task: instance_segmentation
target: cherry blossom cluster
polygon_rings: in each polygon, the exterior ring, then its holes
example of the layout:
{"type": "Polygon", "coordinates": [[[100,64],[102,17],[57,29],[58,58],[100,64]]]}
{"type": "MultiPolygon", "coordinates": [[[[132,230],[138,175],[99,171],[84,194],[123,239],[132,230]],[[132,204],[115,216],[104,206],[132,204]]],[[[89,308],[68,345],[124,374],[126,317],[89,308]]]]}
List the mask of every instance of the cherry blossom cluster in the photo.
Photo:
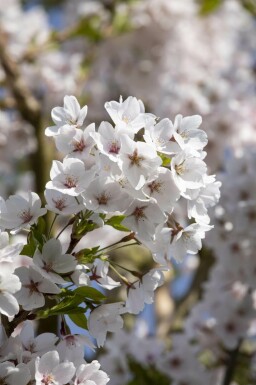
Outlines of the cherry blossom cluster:
{"type": "Polygon", "coordinates": [[[98,346],[103,346],[108,332],[116,332],[123,327],[122,314],[127,313],[139,314],[145,305],[153,302],[154,292],[164,281],[163,271],[168,269],[171,257],[180,261],[186,254],[196,254],[201,247],[201,241],[210,227],[207,209],[218,202],[220,182],[216,182],[214,176],[208,176],[203,149],[207,143],[206,134],[199,127],[201,120],[200,116],[183,117],[178,114],[173,124],[170,119],[159,119],[152,114],[146,113],[142,101],[130,96],[125,100],[106,102],[105,107],[114,124],[103,121],[96,130],[95,123],[84,125],[88,106],[81,108],[75,96],[64,96],[64,106],[52,108],[52,118],[55,124],[45,130],[46,136],[54,138],[57,149],[65,156],[63,161],[54,159],[50,173],[51,180],[46,184],[45,194],[46,206],[42,207],[41,199],[35,192],[19,193],[6,199],[0,198],[0,236],[1,242],[0,257],[1,271],[0,310],[3,320],[3,335],[7,336],[3,345],[8,350],[3,355],[3,373],[22,373],[24,385],[33,377],[37,384],[50,384],[55,377],[59,384],[72,383],[83,383],[89,374],[95,372],[96,385],[105,384],[108,380],[107,376],[98,372],[99,364],[76,363],[74,358],[60,354],[55,336],[51,347],[37,355],[17,360],[10,359],[8,347],[15,334],[24,335],[19,330],[24,319],[38,319],[60,314],[62,318],[62,339],[71,340],[66,317],[88,330],[90,335],[95,338],[98,346]],[[111,252],[121,245],[142,244],[150,249],[157,265],[145,273],[124,266],[111,260],[111,252]],[[126,289],[126,298],[114,303],[102,303],[107,297],[94,287],[94,283],[105,290],[111,290],[124,285],[126,289]],[[28,231],[27,242],[10,244],[8,232],[14,235],[22,231],[28,231]],[[176,218],[176,212],[182,203],[185,208],[190,225],[181,225],[176,218]],[[46,229],[43,217],[50,211],[55,215],[50,228],[46,229]],[[55,306],[47,307],[47,298],[57,301],[55,306]],[[51,234],[56,222],[59,232],[54,238],[51,234]]]}
{"type": "Polygon", "coordinates": [[[63,161],[54,161],[50,173],[51,181],[46,184],[46,192],[47,208],[56,213],[76,213],[83,208],[98,214],[101,218],[118,214],[123,215],[122,225],[132,231],[140,242],[146,245],[153,251],[155,261],[163,265],[172,256],[179,261],[188,253],[195,254],[201,247],[201,240],[210,228],[207,210],[218,202],[220,182],[216,182],[214,175],[207,175],[207,167],[203,159],[206,154],[203,149],[207,143],[207,137],[204,131],[199,128],[202,120],[200,116],[183,117],[177,114],[174,123],[167,118],[161,120],[152,114],[146,113],[143,103],[134,97],[129,97],[125,100],[106,102],[105,107],[114,124],[105,121],[100,124],[97,132],[93,123],[83,129],[83,123],[87,113],[87,106],[81,109],[75,97],[67,95],[64,99],[64,107],[57,107],[52,110],[52,116],[55,126],[46,128],[46,135],[54,137],[57,149],[66,156],[63,161]],[[181,200],[187,205],[187,217],[195,222],[188,226],[180,224],[176,219],[175,210],[181,200]]]}
{"type": "Polygon", "coordinates": [[[222,385],[221,377],[219,369],[210,370],[210,368],[206,368],[198,359],[198,352],[195,346],[190,343],[186,336],[182,333],[173,336],[171,340],[171,349],[167,349],[163,341],[155,336],[150,336],[144,329],[139,327],[138,330],[133,330],[132,332],[122,331],[116,334],[106,342],[106,351],[100,357],[101,367],[110,374],[110,385],[118,385],[121,383],[128,384],[133,380],[139,380],[139,370],[149,376],[156,383],[181,385],[185,384],[194,385],[201,385],[205,384],[212,385],[222,385]]]}
{"type": "Polygon", "coordinates": [[[67,384],[78,385],[106,385],[110,380],[104,371],[100,370],[100,364],[95,360],[88,364],[84,359],[84,349],[85,345],[95,348],[85,336],[67,335],[59,337],[52,333],[45,333],[35,336],[33,326],[31,321],[25,321],[19,329],[8,339],[2,326],[1,327],[0,352],[1,361],[0,366],[0,378],[1,382],[11,385],[19,384],[24,385],[34,383],[37,385],[43,384],[48,385],[56,384],[61,385],[67,384]]]}
{"type": "Polygon", "coordinates": [[[133,94],[142,99],[152,112],[160,113],[164,116],[173,116],[182,110],[185,115],[199,114],[207,117],[207,124],[204,128],[208,135],[209,143],[207,150],[209,167],[213,170],[218,170],[224,161],[224,151],[228,146],[239,150],[247,143],[255,142],[255,20],[241,5],[240,0],[224,0],[218,10],[202,18],[199,14],[199,2],[192,0],[145,0],[134,4],[131,16],[135,30],[123,36],[105,41],[99,48],[93,70],[85,87],[94,103],[91,113],[99,119],[103,119],[101,109],[102,102],[123,93],[133,94]]]}
{"type": "Polygon", "coordinates": [[[222,194],[219,204],[214,211],[214,230],[205,243],[212,249],[216,258],[216,263],[211,271],[209,280],[204,287],[204,298],[193,309],[187,326],[190,336],[201,335],[205,345],[211,344],[212,350],[214,346],[217,357],[221,345],[228,349],[234,349],[244,341],[250,341],[255,335],[255,323],[256,319],[255,304],[255,236],[256,214],[256,186],[254,174],[256,158],[255,148],[246,148],[237,156],[231,155],[227,161],[223,173],[220,177],[223,181],[222,194]],[[203,313],[205,317],[201,318],[203,313]]]}
{"type": "Polygon", "coordinates": [[[256,194],[255,171],[256,153],[255,148],[248,147],[238,155],[231,154],[226,161],[225,170],[217,177],[222,180],[222,193],[219,203],[212,211],[211,216],[213,220],[214,228],[207,238],[206,243],[215,258],[215,263],[209,273],[209,278],[204,284],[202,298],[193,306],[188,316],[183,322],[183,331],[178,333],[173,330],[170,319],[170,330],[169,341],[171,346],[165,346],[161,340],[145,335],[145,331],[141,332],[123,333],[122,338],[117,335],[106,343],[107,353],[100,358],[103,368],[110,374],[111,380],[110,385],[117,385],[122,375],[127,384],[136,375],[136,371],[131,364],[133,360],[140,364],[146,370],[153,369],[165,375],[178,385],[223,384],[227,368],[230,364],[230,356],[237,354],[234,378],[242,370],[244,381],[249,384],[255,383],[255,362],[256,352],[254,343],[256,332],[255,326],[256,318],[255,293],[255,239],[256,217],[256,194]]]}

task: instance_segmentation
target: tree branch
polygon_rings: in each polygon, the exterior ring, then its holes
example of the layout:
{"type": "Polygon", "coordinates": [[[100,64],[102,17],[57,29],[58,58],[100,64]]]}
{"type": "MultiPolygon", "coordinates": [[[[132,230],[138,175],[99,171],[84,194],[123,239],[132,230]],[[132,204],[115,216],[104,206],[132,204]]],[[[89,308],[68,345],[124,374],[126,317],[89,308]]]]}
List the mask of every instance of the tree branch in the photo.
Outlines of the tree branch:
{"type": "Polygon", "coordinates": [[[239,351],[241,345],[241,341],[240,341],[235,349],[229,352],[229,361],[226,368],[225,374],[223,380],[223,385],[230,385],[233,379],[233,377],[235,372],[239,351]]]}
{"type": "Polygon", "coordinates": [[[0,28],[0,62],[4,71],[6,79],[6,83],[12,94],[18,111],[23,119],[34,127],[35,135],[37,139],[38,147],[36,153],[31,155],[30,159],[31,163],[31,167],[35,174],[35,179],[36,189],[42,200],[46,181],[48,180],[48,176],[49,170],[47,156],[46,154],[44,140],[42,122],[42,115],[40,105],[36,98],[34,96],[21,75],[17,64],[9,54],[6,49],[7,42],[6,39],[5,34],[0,28]]]}

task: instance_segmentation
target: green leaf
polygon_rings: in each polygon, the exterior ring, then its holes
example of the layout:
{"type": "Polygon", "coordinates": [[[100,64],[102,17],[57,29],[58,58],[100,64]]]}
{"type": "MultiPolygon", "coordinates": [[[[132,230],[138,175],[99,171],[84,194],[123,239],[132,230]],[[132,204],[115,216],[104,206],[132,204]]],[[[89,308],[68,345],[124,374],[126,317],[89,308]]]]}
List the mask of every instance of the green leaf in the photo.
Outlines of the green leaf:
{"type": "Polygon", "coordinates": [[[87,320],[86,316],[82,313],[78,314],[69,314],[68,316],[71,320],[74,323],[81,328],[86,329],[87,331],[88,327],[87,324],[87,320]]]}
{"type": "Polygon", "coordinates": [[[216,11],[223,2],[223,0],[198,0],[199,4],[200,4],[200,8],[199,13],[202,15],[206,15],[212,12],[216,11]]]}
{"type": "Polygon", "coordinates": [[[31,230],[28,235],[27,241],[27,245],[24,246],[21,252],[21,255],[25,255],[28,256],[33,257],[34,254],[37,248],[41,251],[43,246],[46,241],[45,233],[46,225],[44,219],[40,216],[37,223],[31,226],[31,230]]]}
{"type": "Polygon", "coordinates": [[[75,235],[79,238],[81,238],[81,236],[89,232],[94,230],[94,229],[98,228],[98,225],[92,221],[90,220],[85,219],[73,225],[75,226],[75,227],[73,231],[75,235]]]}
{"type": "Polygon", "coordinates": [[[79,20],[78,24],[72,32],[73,33],[69,36],[72,37],[85,37],[94,42],[96,42],[100,41],[103,37],[100,27],[101,22],[99,17],[98,16],[94,16],[89,18],[84,18],[80,20],[79,20]]]}
{"type": "Polygon", "coordinates": [[[109,219],[108,218],[105,222],[106,225],[110,225],[111,226],[117,230],[121,231],[130,232],[130,230],[121,224],[121,223],[125,217],[124,215],[117,215],[119,216],[114,216],[109,219]]]}
{"type": "Polygon", "coordinates": [[[113,21],[113,28],[116,33],[120,34],[128,32],[132,30],[132,25],[130,21],[130,17],[129,17],[128,13],[122,12],[116,12],[113,21]]]}
{"type": "Polygon", "coordinates": [[[106,298],[102,293],[95,289],[91,287],[87,286],[83,286],[76,289],[72,290],[63,289],[61,293],[55,297],[63,298],[59,303],[54,306],[50,308],[41,310],[36,313],[38,318],[46,318],[50,316],[57,315],[75,314],[80,313],[85,313],[86,308],[78,306],[84,303],[86,304],[97,303],[97,304],[106,299],[106,298]]]}
{"type": "Polygon", "coordinates": [[[74,297],[74,300],[70,300],[68,301],[64,300],[55,306],[52,307],[47,309],[41,310],[36,313],[37,314],[37,318],[47,318],[51,316],[58,315],[74,314],[79,313],[84,313],[86,310],[86,308],[79,307],[78,305],[82,302],[80,297],[79,299],[74,297]]]}
{"type": "Polygon", "coordinates": [[[89,286],[81,286],[73,291],[75,294],[81,297],[85,300],[86,298],[89,299],[94,300],[92,301],[97,302],[102,301],[106,299],[105,295],[101,293],[101,292],[94,288],[89,286]]]}
{"type": "Polygon", "coordinates": [[[168,167],[170,166],[171,158],[168,157],[164,154],[159,152],[158,155],[162,160],[162,167],[168,167]]]}
{"type": "Polygon", "coordinates": [[[256,4],[255,0],[241,0],[243,7],[254,16],[256,16],[256,4]]]}
{"type": "Polygon", "coordinates": [[[97,252],[100,247],[101,246],[95,246],[97,247],[90,248],[86,248],[81,250],[77,253],[76,254],[76,258],[79,262],[80,263],[85,264],[94,262],[95,258],[99,257],[99,255],[97,255],[97,252]]]}
{"type": "Polygon", "coordinates": [[[33,238],[32,238],[30,242],[28,244],[24,245],[23,249],[22,249],[20,254],[23,255],[30,256],[28,257],[33,257],[34,254],[37,248],[37,244],[33,238]]]}

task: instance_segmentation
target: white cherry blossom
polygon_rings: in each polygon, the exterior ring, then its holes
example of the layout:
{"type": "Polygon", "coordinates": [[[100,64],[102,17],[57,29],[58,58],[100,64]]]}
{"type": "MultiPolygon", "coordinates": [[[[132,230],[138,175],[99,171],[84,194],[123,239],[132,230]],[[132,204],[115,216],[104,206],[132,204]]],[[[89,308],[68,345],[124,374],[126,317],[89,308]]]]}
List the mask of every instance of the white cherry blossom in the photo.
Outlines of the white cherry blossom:
{"type": "Polygon", "coordinates": [[[93,132],[92,131],[91,136],[95,141],[99,150],[102,154],[104,154],[109,157],[110,160],[115,162],[118,161],[119,152],[121,147],[120,134],[117,129],[113,127],[110,123],[103,121],[100,125],[98,131],[99,132],[93,132]]]}
{"type": "Polygon", "coordinates": [[[59,356],[61,361],[72,361],[76,366],[83,362],[85,346],[88,347],[93,350],[95,349],[95,345],[94,345],[89,337],[84,335],[71,334],[67,334],[69,335],[61,336],[59,343],[58,343],[56,348],[59,354],[59,356]]]}
{"type": "Polygon", "coordinates": [[[115,182],[109,178],[103,178],[99,177],[94,180],[82,195],[84,199],[84,204],[86,208],[95,212],[102,213],[106,213],[118,211],[123,211],[127,205],[131,200],[129,196],[125,192],[121,190],[120,186],[115,182]]]}
{"type": "Polygon", "coordinates": [[[95,280],[99,285],[108,290],[112,290],[121,285],[120,282],[114,281],[108,274],[109,267],[109,263],[108,261],[104,261],[98,258],[94,261],[92,268],[91,269],[92,274],[90,276],[90,281],[95,280]]]}
{"type": "Polygon", "coordinates": [[[33,324],[31,321],[25,321],[22,326],[19,336],[21,340],[23,348],[27,351],[31,352],[33,354],[43,354],[50,350],[53,350],[58,339],[58,338],[55,334],[51,333],[43,333],[37,336],[35,336],[35,334],[33,324]]]}
{"type": "Polygon", "coordinates": [[[75,285],[80,286],[89,286],[90,284],[89,271],[89,267],[86,266],[81,264],[78,264],[75,269],[73,273],[71,275],[72,283],[73,281],[75,285]]]}
{"type": "Polygon", "coordinates": [[[122,222],[122,224],[138,234],[138,237],[144,240],[151,240],[155,233],[157,225],[162,224],[166,221],[166,216],[155,202],[152,198],[149,202],[135,200],[125,212],[126,218],[122,222]]]}
{"type": "Polygon", "coordinates": [[[9,245],[9,234],[6,232],[2,232],[0,229],[0,251],[1,253],[1,249],[2,249],[9,245]]]}
{"type": "Polygon", "coordinates": [[[141,189],[148,179],[157,173],[158,168],[162,163],[162,159],[158,156],[154,147],[146,143],[140,142],[135,142],[127,135],[123,135],[121,138],[120,165],[123,173],[127,178],[133,187],[137,190],[141,189]]]}
{"type": "Polygon", "coordinates": [[[22,195],[13,195],[8,198],[5,202],[3,201],[0,202],[0,227],[5,229],[9,229],[17,231],[30,225],[34,224],[40,216],[44,215],[48,211],[44,208],[41,208],[41,201],[39,197],[36,193],[32,192],[25,193],[22,195]]]}
{"type": "Polygon", "coordinates": [[[161,152],[164,154],[171,154],[176,153],[180,151],[180,146],[176,142],[174,136],[173,137],[174,131],[174,127],[170,119],[166,118],[158,122],[157,124],[148,126],[145,131],[144,138],[145,142],[149,144],[154,145],[157,151],[161,152]]]}
{"type": "Polygon", "coordinates": [[[76,377],[74,381],[74,385],[106,385],[109,381],[110,380],[107,374],[101,370],[100,369],[100,365],[98,361],[94,360],[91,363],[87,364],[83,364],[79,366],[76,372],[76,377]]]}
{"type": "Polygon", "coordinates": [[[142,101],[134,97],[130,96],[124,102],[120,96],[120,102],[113,101],[105,103],[105,107],[111,118],[118,128],[118,129],[127,134],[133,137],[134,134],[151,122],[155,120],[155,116],[152,114],[145,113],[145,109],[142,101]]]}
{"type": "Polygon", "coordinates": [[[70,133],[65,131],[63,128],[60,131],[59,135],[55,136],[55,140],[56,148],[61,152],[66,155],[70,157],[82,159],[86,158],[90,152],[95,143],[93,139],[90,134],[95,132],[95,125],[96,124],[92,123],[83,130],[81,129],[76,129],[70,133]]]}
{"type": "Polygon", "coordinates": [[[50,280],[32,267],[31,266],[28,268],[23,266],[16,269],[15,273],[19,278],[22,284],[21,289],[14,294],[19,303],[23,308],[25,310],[30,310],[44,306],[45,302],[44,294],[56,294],[60,293],[60,289],[50,280]]]}
{"type": "Polygon", "coordinates": [[[46,353],[40,358],[38,356],[35,362],[35,370],[36,368],[35,375],[36,385],[53,385],[51,384],[59,385],[63,385],[67,384],[71,380],[74,375],[75,371],[75,365],[71,362],[66,362],[60,363],[59,355],[57,351],[53,350],[46,353]]]}
{"type": "Polygon", "coordinates": [[[175,139],[183,151],[186,147],[187,148],[197,154],[198,150],[202,150],[206,145],[208,141],[206,132],[198,128],[202,122],[202,116],[196,115],[184,117],[180,114],[175,117],[174,126],[174,130],[175,130],[173,134],[175,139]]]}
{"type": "Polygon", "coordinates": [[[62,251],[62,246],[59,240],[52,238],[44,244],[41,252],[37,249],[34,255],[33,261],[35,265],[43,275],[44,275],[50,280],[55,283],[62,284],[66,281],[59,275],[64,274],[71,273],[75,270],[76,264],[76,259],[70,254],[64,254],[62,251]]]}
{"type": "Polygon", "coordinates": [[[149,304],[153,303],[154,297],[154,291],[160,286],[164,283],[164,277],[162,271],[157,269],[152,269],[139,280],[132,284],[128,291],[128,296],[126,302],[126,308],[128,312],[133,314],[137,314],[143,310],[145,304],[149,304]]]}
{"type": "Polygon", "coordinates": [[[91,312],[88,321],[88,328],[89,332],[96,340],[99,347],[103,346],[106,339],[107,332],[115,332],[119,330],[123,327],[123,320],[121,316],[125,311],[124,305],[121,301],[117,303],[100,305],[91,312]]]}
{"type": "Polygon", "coordinates": [[[173,229],[170,234],[171,236],[171,240],[169,248],[169,252],[173,257],[176,261],[181,261],[187,253],[190,254],[196,254],[202,247],[202,240],[205,236],[205,232],[210,230],[213,227],[205,224],[194,223],[184,228],[180,227],[173,229]]]}
{"type": "Polygon", "coordinates": [[[22,243],[12,244],[9,245],[9,237],[8,233],[4,232],[1,233],[2,237],[2,244],[0,247],[0,262],[1,266],[7,265],[10,272],[13,273],[13,272],[19,263],[19,255],[22,249],[23,249],[23,245],[22,243]]]}
{"type": "Polygon", "coordinates": [[[187,189],[185,194],[187,198],[188,216],[190,218],[194,218],[198,221],[208,224],[210,222],[210,218],[208,214],[208,208],[213,206],[219,201],[220,195],[220,190],[221,182],[215,180],[215,176],[213,175],[209,176],[205,174],[204,181],[205,186],[201,187],[200,189],[196,189],[192,190],[187,189]]]}
{"type": "Polygon", "coordinates": [[[53,108],[52,113],[52,119],[56,125],[46,128],[45,133],[46,136],[54,136],[59,134],[62,127],[68,132],[82,126],[88,110],[87,106],[85,106],[81,109],[79,104],[77,100],[74,96],[70,96],[66,95],[64,98],[64,107],[57,107],[53,108]]]}
{"type": "Polygon", "coordinates": [[[30,382],[31,376],[28,368],[26,365],[22,364],[15,366],[13,362],[6,361],[0,363],[0,383],[4,384],[5,385],[26,385],[30,382]]]}
{"type": "Polygon", "coordinates": [[[83,203],[79,204],[79,203],[75,197],[67,194],[64,194],[57,190],[51,189],[46,189],[44,194],[47,203],[45,207],[49,210],[57,214],[65,216],[75,214],[84,209],[83,203]]]}
{"type": "Polygon", "coordinates": [[[157,177],[147,182],[143,187],[143,191],[147,196],[156,200],[159,206],[162,210],[170,212],[173,210],[175,203],[180,197],[180,192],[174,181],[172,173],[168,168],[159,167],[157,177]]]}
{"type": "Polygon", "coordinates": [[[177,186],[180,190],[182,192],[186,191],[186,189],[196,189],[204,186],[204,180],[203,180],[207,170],[206,165],[204,161],[197,157],[193,157],[190,153],[186,151],[182,151],[172,158],[171,163],[171,169],[173,174],[174,180],[177,186]]]}
{"type": "Polygon", "coordinates": [[[84,164],[81,160],[74,158],[66,158],[62,163],[59,161],[54,161],[50,173],[51,180],[46,184],[46,188],[50,189],[54,189],[68,195],[75,196],[79,196],[83,192],[93,179],[95,173],[94,170],[90,170],[86,171],[84,164]]]}
{"type": "Polygon", "coordinates": [[[9,317],[13,316],[19,312],[19,305],[14,295],[21,289],[21,283],[18,277],[14,274],[12,274],[12,268],[9,263],[3,265],[0,261],[0,313],[5,315],[9,317]]]}

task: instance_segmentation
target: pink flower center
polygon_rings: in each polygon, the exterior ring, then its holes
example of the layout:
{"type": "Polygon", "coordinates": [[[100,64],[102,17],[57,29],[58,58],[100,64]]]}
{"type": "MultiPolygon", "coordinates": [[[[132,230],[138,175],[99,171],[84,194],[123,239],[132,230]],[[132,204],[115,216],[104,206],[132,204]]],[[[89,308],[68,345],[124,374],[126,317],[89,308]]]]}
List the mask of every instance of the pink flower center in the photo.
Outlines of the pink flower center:
{"type": "Polygon", "coordinates": [[[135,166],[140,167],[141,163],[145,158],[143,156],[139,156],[138,154],[138,150],[136,148],[133,153],[134,154],[129,154],[128,157],[130,160],[130,164],[131,166],[135,166]]]}
{"type": "Polygon", "coordinates": [[[104,191],[101,195],[97,196],[96,200],[98,201],[99,205],[106,205],[108,203],[109,197],[104,191]]]}
{"type": "Polygon", "coordinates": [[[52,271],[53,263],[51,262],[45,263],[44,261],[43,271],[44,269],[47,273],[52,271]]]}
{"type": "Polygon", "coordinates": [[[39,282],[35,282],[31,280],[30,279],[30,283],[29,284],[25,284],[24,287],[28,289],[29,289],[31,295],[34,292],[39,292],[38,288],[39,282]]]}
{"type": "Polygon", "coordinates": [[[109,153],[118,154],[120,150],[120,144],[119,146],[118,142],[114,141],[112,142],[111,143],[108,151],[109,153]]]}
{"type": "Polygon", "coordinates": [[[22,223],[26,223],[30,222],[33,217],[33,216],[30,211],[30,209],[26,209],[28,210],[24,210],[19,213],[19,215],[20,219],[24,222],[22,223]]]}
{"type": "Polygon", "coordinates": [[[149,184],[148,185],[149,190],[150,188],[150,193],[153,194],[155,192],[160,193],[161,189],[161,186],[162,184],[163,183],[154,181],[149,184]]]}
{"type": "Polygon", "coordinates": [[[43,379],[41,381],[42,384],[49,385],[54,384],[54,377],[50,374],[46,374],[48,375],[43,375],[43,379]]]}
{"type": "Polygon", "coordinates": [[[79,141],[74,141],[73,144],[74,148],[73,152],[83,152],[83,151],[86,147],[85,143],[83,138],[79,141]]]}
{"type": "Polygon", "coordinates": [[[52,199],[53,202],[56,208],[60,211],[62,211],[65,207],[66,209],[65,201],[66,203],[66,199],[65,198],[61,198],[56,200],[54,199],[52,199]]]}
{"type": "Polygon", "coordinates": [[[146,216],[144,212],[144,211],[146,207],[147,206],[142,206],[144,207],[136,207],[131,215],[133,215],[135,217],[137,221],[141,219],[146,218],[146,216]]]}
{"type": "Polygon", "coordinates": [[[78,180],[78,179],[72,176],[67,176],[65,180],[64,186],[68,188],[72,188],[76,187],[78,180]]]}

